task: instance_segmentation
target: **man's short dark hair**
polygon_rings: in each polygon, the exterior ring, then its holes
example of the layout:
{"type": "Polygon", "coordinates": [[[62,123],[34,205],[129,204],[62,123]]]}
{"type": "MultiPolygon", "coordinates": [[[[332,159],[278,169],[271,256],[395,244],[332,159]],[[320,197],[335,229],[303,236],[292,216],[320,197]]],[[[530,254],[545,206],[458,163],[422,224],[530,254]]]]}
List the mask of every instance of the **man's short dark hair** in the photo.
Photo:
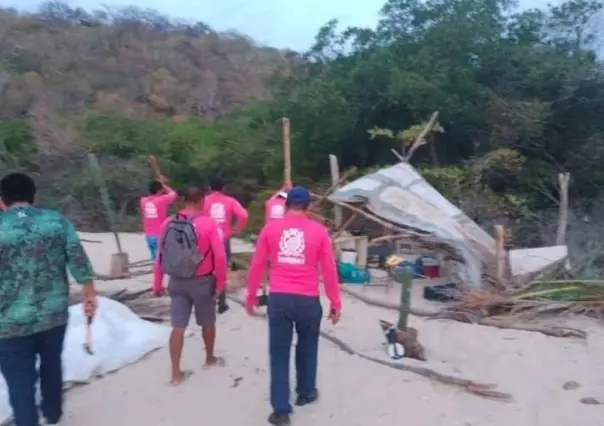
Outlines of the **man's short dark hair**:
{"type": "Polygon", "coordinates": [[[15,203],[23,203],[34,204],[36,193],[36,188],[35,181],[28,175],[23,173],[15,172],[4,176],[0,182],[0,193],[2,200],[7,207],[15,203]]]}
{"type": "Polygon", "coordinates": [[[186,203],[197,203],[203,200],[205,194],[203,188],[199,185],[193,184],[187,186],[183,192],[183,198],[186,203]]]}
{"type": "Polygon", "coordinates": [[[151,195],[155,195],[159,193],[163,188],[163,187],[162,183],[158,180],[152,180],[150,184],[149,185],[149,192],[151,195]]]}
{"type": "Polygon", "coordinates": [[[223,178],[219,176],[214,176],[209,179],[209,186],[212,191],[220,191],[224,188],[225,184],[225,182],[223,178]]]}

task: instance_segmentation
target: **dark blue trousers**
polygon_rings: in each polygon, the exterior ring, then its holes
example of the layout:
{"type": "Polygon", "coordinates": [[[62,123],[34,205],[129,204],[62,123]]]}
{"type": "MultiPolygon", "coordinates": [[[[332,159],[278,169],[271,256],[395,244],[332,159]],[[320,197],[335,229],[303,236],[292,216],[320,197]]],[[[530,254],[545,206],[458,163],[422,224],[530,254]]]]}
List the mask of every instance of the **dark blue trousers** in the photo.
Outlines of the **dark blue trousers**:
{"type": "Polygon", "coordinates": [[[274,412],[281,413],[289,413],[293,410],[290,401],[289,369],[290,365],[290,351],[292,343],[294,327],[298,337],[295,353],[296,379],[296,393],[303,397],[311,396],[316,390],[319,333],[322,316],[322,309],[319,298],[299,295],[271,293],[268,298],[269,340],[270,370],[271,374],[270,387],[271,404],[274,412]]]}
{"type": "Polygon", "coordinates": [[[63,325],[49,330],[28,336],[4,339],[0,339],[0,370],[7,384],[10,402],[13,412],[15,426],[39,426],[38,411],[36,401],[36,384],[39,377],[42,399],[41,410],[49,425],[58,423],[62,415],[63,380],[62,373],[62,362],[61,358],[66,327],[63,325]],[[39,371],[35,368],[38,356],[40,361],[39,371]]]}

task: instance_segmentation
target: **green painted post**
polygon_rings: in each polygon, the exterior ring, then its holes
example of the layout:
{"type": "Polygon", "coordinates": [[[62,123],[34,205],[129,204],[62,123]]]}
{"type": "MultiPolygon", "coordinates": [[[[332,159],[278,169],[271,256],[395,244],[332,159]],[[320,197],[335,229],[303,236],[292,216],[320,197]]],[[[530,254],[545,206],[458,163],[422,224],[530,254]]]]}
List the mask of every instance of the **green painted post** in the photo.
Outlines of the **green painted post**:
{"type": "Polygon", "coordinates": [[[401,283],[401,290],[399,310],[399,316],[397,325],[398,331],[407,331],[408,327],[408,318],[410,313],[411,303],[411,291],[413,275],[411,271],[407,268],[394,268],[393,275],[395,281],[401,283]]]}

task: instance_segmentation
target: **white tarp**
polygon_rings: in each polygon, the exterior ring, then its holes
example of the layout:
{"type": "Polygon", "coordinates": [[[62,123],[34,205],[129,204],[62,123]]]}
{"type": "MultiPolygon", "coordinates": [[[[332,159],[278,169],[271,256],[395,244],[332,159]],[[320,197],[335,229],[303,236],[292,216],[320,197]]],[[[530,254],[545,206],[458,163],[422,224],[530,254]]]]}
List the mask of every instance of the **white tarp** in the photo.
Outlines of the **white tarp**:
{"type": "Polygon", "coordinates": [[[459,280],[475,288],[482,287],[482,264],[495,265],[495,240],[439,193],[409,164],[400,163],[358,179],[334,192],[328,199],[342,202],[367,201],[367,208],[378,216],[390,222],[430,234],[457,251],[465,261],[466,265],[459,265],[459,280]]]}
{"type": "MultiPolygon", "coordinates": [[[[87,354],[82,347],[85,339],[86,325],[81,304],[74,305],[69,308],[69,320],[63,349],[64,382],[68,385],[75,382],[81,383],[86,382],[94,378],[119,369],[138,360],[148,353],[167,344],[170,331],[168,327],[142,320],[126,306],[110,299],[99,297],[97,314],[92,325],[92,355],[87,354]]],[[[12,418],[12,412],[9,405],[6,383],[0,375],[0,425],[12,418]]]]}

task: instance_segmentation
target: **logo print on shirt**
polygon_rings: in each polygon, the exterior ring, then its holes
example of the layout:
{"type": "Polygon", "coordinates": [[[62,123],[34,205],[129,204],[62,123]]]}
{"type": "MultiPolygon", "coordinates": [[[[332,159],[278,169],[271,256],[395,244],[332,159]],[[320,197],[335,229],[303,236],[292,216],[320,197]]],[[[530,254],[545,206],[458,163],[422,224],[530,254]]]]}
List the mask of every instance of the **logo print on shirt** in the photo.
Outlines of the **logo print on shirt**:
{"type": "Polygon", "coordinates": [[[304,255],[305,247],[305,238],[304,233],[301,229],[295,228],[289,228],[284,230],[280,238],[279,245],[279,252],[276,260],[280,263],[298,265],[304,264],[306,259],[304,255]]]}
{"type": "Polygon", "coordinates": [[[220,203],[215,203],[211,205],[210,212],[210,216],[215,220],[220,223],[225,222],[225,220],[226,212],[224,204],[220,203]]]}
{"type": "Polygon", "coordinates": [[[145,217],[150,219],[154,219],[158,218],[158,212],[157,208],[154,203],[150,202],[146,202],[144,206],[144,213],[145,217]]]}
{"type": "Polygon", "coordinates": [[[284,214],[284,206],[280,205],[275,205],[271,207],[270,216],[273,219],[278,219],[283,218],[284,214]]]}

